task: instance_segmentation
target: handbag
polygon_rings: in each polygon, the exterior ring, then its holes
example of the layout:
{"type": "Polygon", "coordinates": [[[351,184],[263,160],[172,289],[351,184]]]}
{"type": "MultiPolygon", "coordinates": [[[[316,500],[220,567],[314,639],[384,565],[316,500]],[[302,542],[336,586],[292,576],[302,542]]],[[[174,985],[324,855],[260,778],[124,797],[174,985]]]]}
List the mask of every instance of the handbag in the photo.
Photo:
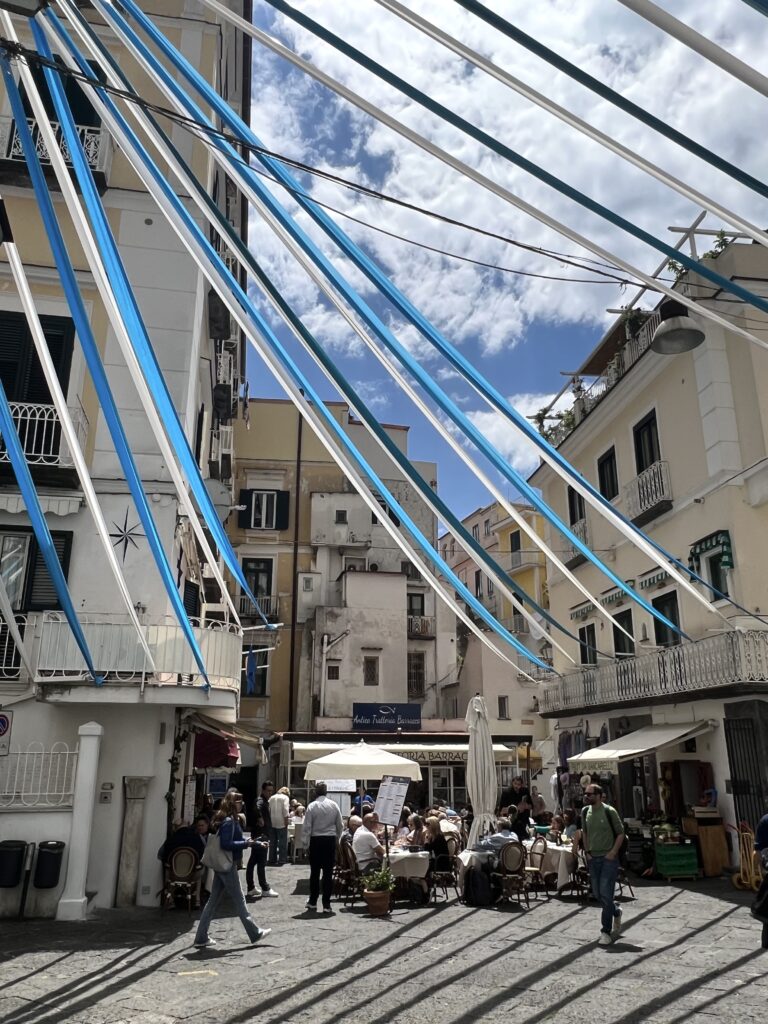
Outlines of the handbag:
{"type": "Polygon", "coordinates": [[[209,868],[216,872],[224,873],[232,869],[233,863],[232,852],[222,849],[219,836],[215,834],[209,837],[201,861],[204,866],[209,868]]]}

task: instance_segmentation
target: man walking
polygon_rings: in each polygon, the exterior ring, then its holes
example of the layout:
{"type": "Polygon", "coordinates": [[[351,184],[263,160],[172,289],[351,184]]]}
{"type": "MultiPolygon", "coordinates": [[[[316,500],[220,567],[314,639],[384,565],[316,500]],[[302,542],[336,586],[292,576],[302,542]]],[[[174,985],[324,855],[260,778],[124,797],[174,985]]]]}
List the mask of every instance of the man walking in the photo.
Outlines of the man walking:
{"type": "Polygon", "coordinates": [[[322,872],[322,910],[324,914],[331,914],[331,897],[337,845],[344,829],[340,810],[337,804],[327,797],[327,785],[323,782],[317,782],[315,789],[315,798],[307,807],[303,823],[302,836],[304,846],[309,852],[310,874],[310,893],[305,908],[310,911],[316,911],[318,897],[320,893],[320,878],[322,872]]]}
{"type": "Polygon", "coordinates": [[[600,902],[602,908],[601,929],[598,941],[600,945],[610,945],[621,931],[621,910],[616,907],[614,900],[615,887],[619,871],[619,853],[624,841],[623,823],[615,809],[604,802],[602,787],[591,782],[584,793],[586,805],[582,815],[582,840],[587,857],[593,894],[600,902]]]}
{"type": "Polygon", "coordinates": [[[288,787],[283,787],[269,798],[269,809],[271,822],[270,835],[270,862],[277,866],[282,866],[286,863],[287,857],[289,814],[290,808],[289,791],[288,787]]]}

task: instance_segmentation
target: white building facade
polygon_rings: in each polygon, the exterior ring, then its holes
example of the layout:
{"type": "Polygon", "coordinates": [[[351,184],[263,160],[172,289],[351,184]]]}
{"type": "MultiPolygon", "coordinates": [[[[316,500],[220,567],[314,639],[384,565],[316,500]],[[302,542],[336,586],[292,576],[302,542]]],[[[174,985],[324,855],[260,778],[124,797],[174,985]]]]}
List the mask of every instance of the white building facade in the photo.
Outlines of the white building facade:
{"type": "MultiPolygon", "coordinates": [[[[238,714],[242,651],[242,630],[221,613],[222,603],[152,433],[90,273],[79,270],[79,281],[95,336],[168,560],[204,657],[211,686],[206,690],[156,569],[85,366],[68,307],[53,266],[21,153],[6,147],[0,175],[12,225],[25,225],[17,240],[25,264],[68,406],[73,410],[94,485],[154,663],[149,665],[110,574],[32,347],[26,322],[12,287],[1,291],[0,317],[5,345],[0,370],[74,603],[103,685],[97,688],[89,678],[42,560],[5,453],[0,454],[0,570],[32,663],[32,675],[24,668],[5,624],[0,631],[0,711],[10,723],[7,748],[0,747],[0,840],[65,842],[60,881],[51,889],[29,889],[28,914],[80,918],[89,906],[156,904],[162,876],[157,851],[165,837],[169,816],[190,817],[194,790],[191,715],[202,713],[209,722],[234,723],[238,714]]],[[[87,116],[100,145],[91,151],[94,171],[125,267],[180,420],[223,519],[232,504],[232,427],[244,365],[243,341],[223,320],[204,279],[106,132],[91,109],[87,116]]],[[[165,33],[247,120],[250,82],[250,47],[232,30],[217,23],[193,0],[163,0],[153,8],[165,33]]],[[[206,152],[187,135],[176,140],[200,180],[208,182],[230,222],[245,237],[246,215],[224,178],[210,166],[206,152]]],[[[0,916],[18,913],[19,888],[0,888],[0,916]]],[[[64,215],[61,221],[76,267],[87,265],[64,215]]],[[[114,38],[103,27],[99,33],[114,56],[134,75],[114,38]]],[[[0,100],[5,135],[15,131],[6,94],[0,100]]],[[[0,276],[9,281],[7,266],[0,264],[0,276]]]]}

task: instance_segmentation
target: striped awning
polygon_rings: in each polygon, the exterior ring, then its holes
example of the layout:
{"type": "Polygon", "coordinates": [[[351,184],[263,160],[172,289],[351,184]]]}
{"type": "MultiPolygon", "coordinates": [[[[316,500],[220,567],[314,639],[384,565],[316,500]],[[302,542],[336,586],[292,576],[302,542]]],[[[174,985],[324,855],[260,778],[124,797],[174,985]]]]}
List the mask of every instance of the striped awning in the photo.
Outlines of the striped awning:
{"type": "Polygon", "coordinates": [[[712,533],[694,543],[690,550],[688,562],[689,568],[698,572],[702,555],[709,551],[720,549],[722,553],[721,564],[723,568],[733,568],[734,564],[730,534],[729,530],[720,530],[712,533]]]}

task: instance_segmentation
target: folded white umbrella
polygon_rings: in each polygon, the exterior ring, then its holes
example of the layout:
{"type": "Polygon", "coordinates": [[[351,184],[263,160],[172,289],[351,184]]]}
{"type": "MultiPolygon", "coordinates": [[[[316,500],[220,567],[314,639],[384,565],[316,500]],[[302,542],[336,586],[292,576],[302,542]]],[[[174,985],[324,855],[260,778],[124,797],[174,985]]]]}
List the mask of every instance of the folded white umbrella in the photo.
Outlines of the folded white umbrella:
{"type": "Polygon", "coordinates": [[[470,700],[465,719],[469,736],[466,779],[468,795],[471,803],[474,815],[468,842],[469,849],[486,833],[495,822],[495,811],[498,787],[492,740],[486,704],[484,698],[478,695],[470,700]]]}
{"type": "Polygon", "coordinates": [[[379,780],[386,775],[406,777],[413,781],[421,781],[421,772],[417,763],[387,750],[362,742],[351,744],[308,762],[305,773],[305,781],[319,781],[329,779],[379,780]]]}

